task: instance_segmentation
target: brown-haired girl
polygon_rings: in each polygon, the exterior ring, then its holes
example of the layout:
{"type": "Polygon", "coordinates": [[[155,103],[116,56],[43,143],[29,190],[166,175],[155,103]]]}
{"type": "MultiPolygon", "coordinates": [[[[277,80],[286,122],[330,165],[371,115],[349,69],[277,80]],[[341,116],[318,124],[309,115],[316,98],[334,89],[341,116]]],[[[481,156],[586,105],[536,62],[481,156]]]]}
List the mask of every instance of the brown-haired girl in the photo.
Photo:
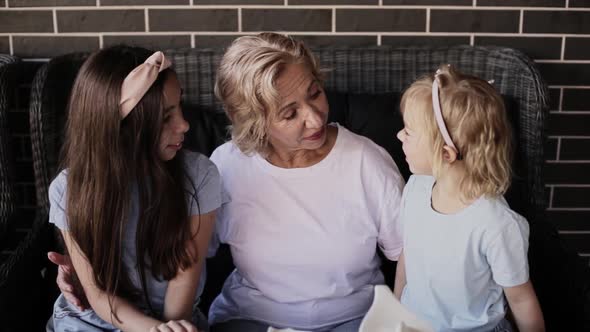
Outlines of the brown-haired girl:
{"type": "Polygon", "coordinates": [[[52,318],[55,331],[76,330],[92,331],[111,330],[140,331],[155,330],[193,331],[207,329],[206,320],[198,311],[196,304],[204,283],[203,264],[207,247],[214,226],[215,212],[221,203],[221,185],[217,169],[207,158],[199,154],[181,150],[185,134],[189,127],[182,114],[180,84],[163,52],[153,53],[145,49],[117,46],[95,52],[83,65],[75,81],[69,104],[63,155],[63,169],[50,186],[50,221],[60,228],[75,270],[92,309],[80,310],[60,295],[55,304],[52,318]]]}
{"type": "Polygon", "coordinates": [[[512,210],[502,196],[509,186],[511,174],[511,131],[501,97],[489,83],[481,79],[463,74],[449,66],[442,66],[435,75],[420,79],[411,85],[402,97],[401,106],[405,126],[398,134],[412,174],[403,192],[400,219],[404,226],[404,251],[398,263],[395,286],[395,293],[404,305],[431,324],[438,331],[511,331],[510,325],[505,319],[506,299],[521,332],[544,330],[543,318],[534,290],[529,280],[527,256],[529,227],[525,219],[512,210]]]}

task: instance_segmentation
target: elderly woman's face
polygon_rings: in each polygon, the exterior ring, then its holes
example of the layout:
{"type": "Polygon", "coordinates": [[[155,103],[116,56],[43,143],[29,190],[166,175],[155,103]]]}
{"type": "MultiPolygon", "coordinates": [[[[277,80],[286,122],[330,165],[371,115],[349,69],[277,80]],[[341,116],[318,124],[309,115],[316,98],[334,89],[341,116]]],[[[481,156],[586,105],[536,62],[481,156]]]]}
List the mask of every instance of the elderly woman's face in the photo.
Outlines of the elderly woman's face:
{"type": "Polygon", "coordinates": [[[288,64],[278,78],[275,85],[280,97],[279,109],[271,116],[268,130],[269,142],[275,150],[286,152],[301,150],[314,150],[323,146],[326,141],[326,125],[329,108],[325,94],[319,83],[308,69],[303,64],[288,64]]]}

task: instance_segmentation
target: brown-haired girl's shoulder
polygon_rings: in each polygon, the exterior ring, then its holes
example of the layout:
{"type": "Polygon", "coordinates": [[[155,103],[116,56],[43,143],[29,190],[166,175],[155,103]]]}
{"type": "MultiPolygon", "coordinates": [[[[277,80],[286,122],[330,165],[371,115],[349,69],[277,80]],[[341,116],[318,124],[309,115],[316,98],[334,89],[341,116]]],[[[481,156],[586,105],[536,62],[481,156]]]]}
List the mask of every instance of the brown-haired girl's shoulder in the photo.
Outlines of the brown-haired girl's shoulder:
{"type": "Polygon", "coordinates": [[[50,205],[49,218],[49,222],[55,224],[58,228],[63,229],[67,229],[65,215],[66,199],[67,177],[67,170],[62,170],[53,180],[50,185],[48,191],[48,196],[50,205]]]}
{"type": "Polygon", "coordinates": [[[198,152],[184,150],[183,153],[185,167],[188,175],[191,179],[197,183],[199,183],[203,181],[205,177],[213,176],[219,178],[219,173],[217,167],[211,160],[204,155],[198,152]]]}

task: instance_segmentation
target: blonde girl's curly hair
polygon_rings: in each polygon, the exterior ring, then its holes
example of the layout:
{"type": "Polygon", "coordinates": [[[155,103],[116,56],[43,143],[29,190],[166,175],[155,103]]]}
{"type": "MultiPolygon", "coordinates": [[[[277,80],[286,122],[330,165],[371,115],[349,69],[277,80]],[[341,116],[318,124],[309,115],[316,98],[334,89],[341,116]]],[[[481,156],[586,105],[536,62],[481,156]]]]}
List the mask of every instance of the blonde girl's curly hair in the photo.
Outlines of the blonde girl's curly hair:
{"type": "MultiPolygon", "coordinates": [[[[462,158],[466,172],[460,184],[464,199],[470,200],[482,196],[496,196],[503,195],[509,187],[511,178],[512,132],[502,98],[491,84],[479,78],[464,74],[449,65],[442,65],[435,77],[438,81],[440,101],[444,121],[453,142],[462,158]]],[[[432,104],[432,86],[435,75],[429,75],[414,82],[404,93],[401,100],[401,111],[409,121],[420,121],[414,124],[419,128],[423,128],[431,147],[433,171],[434,177],[438,177],[443,167],[443,149],[445,143],[436,122],[432,104]]]]}
{"type": "Polygon", "coordinates": [[[303,64],[308,68],[316,80],[322,82],[318,61],[311,52],[302,42],[281,34],[273,33],[262,33],[257,35],[240,37],[235,40],[226,51],[221,61],[217,74],[215,89],[216,96],[222,103],[226,112],[232,123],[231,133],[234,144],[245,154],[259,153],[266,154],[269,148],[268,138],[266,133],[268,120],[279,106],[280,100],[279,95],[275,87],[275,80],[287,64],[303,64]]]}

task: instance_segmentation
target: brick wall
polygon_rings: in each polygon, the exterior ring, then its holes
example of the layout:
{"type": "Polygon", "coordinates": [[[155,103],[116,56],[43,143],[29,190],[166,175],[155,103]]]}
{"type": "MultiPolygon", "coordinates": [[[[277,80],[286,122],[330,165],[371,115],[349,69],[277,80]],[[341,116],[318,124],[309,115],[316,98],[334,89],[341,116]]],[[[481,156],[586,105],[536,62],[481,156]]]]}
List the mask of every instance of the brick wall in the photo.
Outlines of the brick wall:
{"type": "Polygon", "coordinates": [[[588,260],[590,256],[590,0],[0,0],[0,24],[0,52],[13,54],[29,59],[31,70],[21,77],[20,93],[10,117],[14,150],[18,162],[17,173],[20,208],[29,211],[34,207],[30,141],[28,137],[27,99],[28,83],[40,61],[66,52],[89,51],[117,43],[125,42],[153,48],[208,47],[223,46],[237,36],[265,30],[285,31],[303,39],[310,45],[445,45],[460,44],[483,45],[502,45],[521,49],[535,59],[550,87],[551,97],[546,162],[546,179],[549,202],[548,212],[568,244],[588,260]]]}

